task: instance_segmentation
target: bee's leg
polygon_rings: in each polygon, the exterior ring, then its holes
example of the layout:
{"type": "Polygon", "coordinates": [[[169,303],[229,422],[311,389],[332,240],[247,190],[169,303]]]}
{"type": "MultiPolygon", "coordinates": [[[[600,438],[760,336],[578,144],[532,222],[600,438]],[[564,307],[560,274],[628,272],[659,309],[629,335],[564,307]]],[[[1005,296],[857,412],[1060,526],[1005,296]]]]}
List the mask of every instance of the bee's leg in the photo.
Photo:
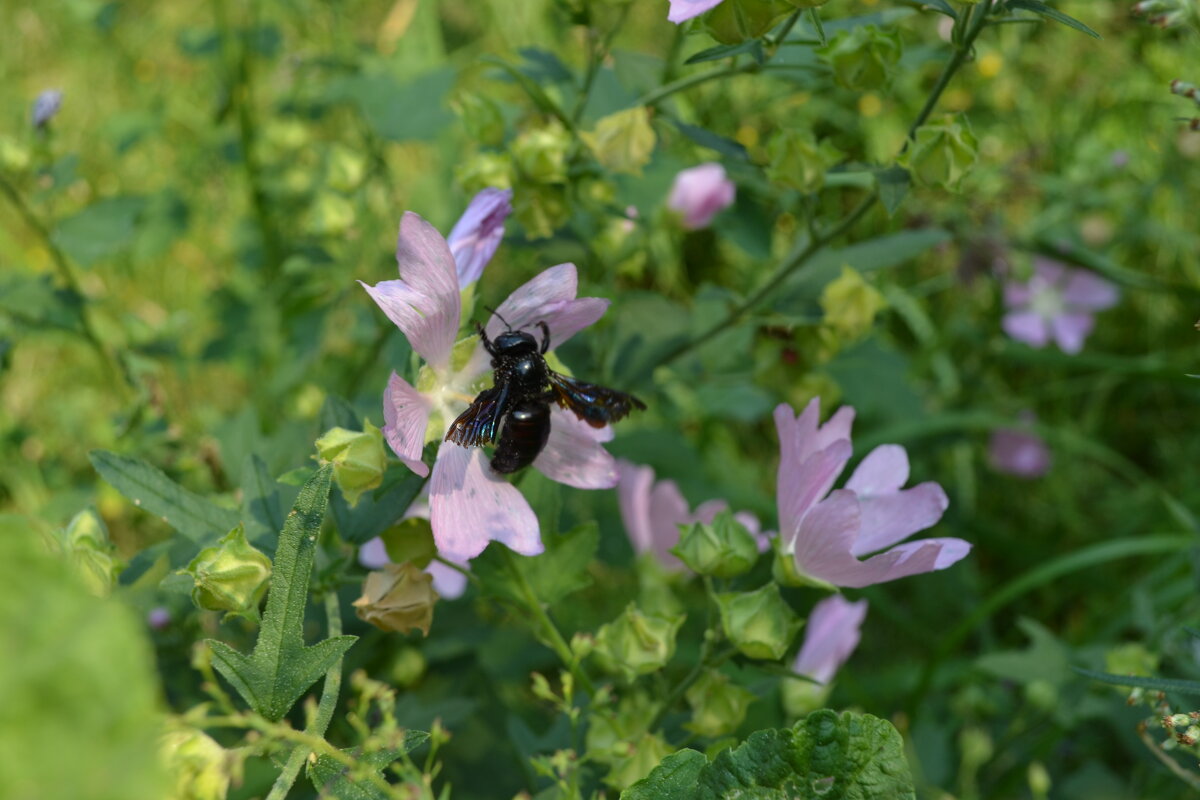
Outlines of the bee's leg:
{"type": "Polygon", "coordinates": [[[550,332],[547,324],[543,321],[539,321],[536,326],[540,328],[543,334],[543,340],[540,349],[540,353],[543,355],[548,352],[550,345],[550,332]]]}
{"type": "Polygon", "coordinates": [[[476,331],[480,338],[485,349],[493,358],[498,357],[498,354],[486,333],[485,327],[476,321],[476,331]]]}

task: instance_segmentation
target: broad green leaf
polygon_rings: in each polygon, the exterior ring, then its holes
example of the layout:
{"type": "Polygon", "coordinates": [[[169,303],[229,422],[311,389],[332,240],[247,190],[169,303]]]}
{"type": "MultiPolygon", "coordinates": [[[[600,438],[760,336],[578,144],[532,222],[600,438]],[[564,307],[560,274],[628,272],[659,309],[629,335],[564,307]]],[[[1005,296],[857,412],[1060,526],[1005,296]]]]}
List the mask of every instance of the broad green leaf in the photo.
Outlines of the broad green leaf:
{"type": "MultiPolygon", "coordinates": [[[[337,800],[385,800],[388,796],[370,780],[359,774],[351,774],[347,767],[337,760],[327,755],[323,755],[308,763],[307,775],[321,797],[337,798],[337,800]]],[[[382,770],[402,755],[412,751],[426,742],[430,735],[422,731],[407,730],[404,734],[404,740],[401,747],[382,750],[360,756],[357,748],[342,751],[370,768],[372,773],[382,778],[382,770]]]]}
{"type": "Polygon", "coordinates": [[[1077,667],[1071,667],[1074,671],[1082,675],[1104,683],[1113,685],[1135,687],[1190,696],[1200,696],[1200,682],[1185,680],[1110,674],[1077,667]]]}
{"type": "Polygon", "coordinates": [[[790,729],[768,729],[755,732],[738,748],[721,752],[710,764],[702,753],[685,749],[666,758],[652,773],[620,794],[622,800],[729,800],[736,798],[763,800],[904,800],[916,798],[900,735],[890,723],[869,715],[846,712],[840,715],[828,709],[812,712],[790,729]]]}
{"type": "Polygon", "coordinates": [[[82,304],[79,295],[72,291],[55,288],[51,276],[43,274],[27,274],[13,272],[0,278],[0,310],[25,325],[55,328],[76,331],[80,329],[78,307],[82,304]]]}
{"type": "Polygon", "coordinates": [[[168,796],[156,747],[162,731],[161,690],[144,624],[128,606],[116,599],[97,598],[87,591],[70,569],[66,559],[51,554],[33,529],[11,516],[0,521],[0,650],[6,655],[0,662],[0,794],[7,798],[94,800],[154,800],[168,796]]]}
{"type": "Polygon", "coordinates": [[[287,518],[276,549],[271,586],[260,632],[252,654],[247,656],[218,641],[206,640],[213,652],[213,666],[228,680],[251,707],[269,720],[279,720],[312,684],[335,664],[356,640],[355,636],[338,636],[311,646],[304,646],[302,630],[317,539],[326,510],[333,469],[327,465],[317,470],[301,490],[294,506],[287,518]]]}
{"type": "Polygon", "coordinates": [[[85,267],[125,249],[132,244],[136,231],[138,218],[146,204],[145,198],[133,196],[119,196],[98,201],[58,223],[53,234],[54,242],[74,260],[85,267]]]}
{"type": "Polygon", "coordinates": [[[1058,22],[1097,39],[1101,38],[1098,33],[1080,21],[1038,0],[1008,0],[1007,5],[1009,9],[1016,9],[1027,10],[1058,22]]]}
{"type": "Polygon", "coordinates": [[[143,460],[102,450],[92,450],[88,456],[99,475],[140,508],[157,516],[196,545],[205,546],[238,525],[241,520],[236,512],[219,507],[174,482],[161,471],[143,460]]]}
{"type": "MultiPolygon", "coordinates": [[[[544,535],[545,553],[531,557],[515,555],[510,556],[532,589],[537,601],[548,605],[592,583],[586,570],[599,545],[599,530],[595,522],[588,522],[560,536],[544,535]]],[[[508,561],[509,554],[501,552],[502,544],[494,541],[483,553],[471,562],[472,570],[480,580],[484,591],[494,596],[523,605],[528,602],[518,578],[512,574],[508,561]]]]}
{"type": "Polygon", "coordinates": [[[879,191],[880,199],[889,217],[892,217],[899,208],[908,193],[910,185],[910,176],[907,170],[897,165],[889,168],[877,170],[874,174],[875,180],[879,191]]]}

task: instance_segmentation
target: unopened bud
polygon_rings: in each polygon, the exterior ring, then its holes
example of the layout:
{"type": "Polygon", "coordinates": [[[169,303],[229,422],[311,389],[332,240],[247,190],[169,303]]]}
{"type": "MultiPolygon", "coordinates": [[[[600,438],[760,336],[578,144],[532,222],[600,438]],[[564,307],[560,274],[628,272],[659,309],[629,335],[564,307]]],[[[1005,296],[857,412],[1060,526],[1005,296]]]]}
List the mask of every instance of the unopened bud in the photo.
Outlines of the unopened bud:
{"type": "Polygon", "coordinates": [[[636,107],[609,115],[599,120],[593,132],[584,132],[581,137],[601,164],[612,172],[640,175],[644,166],[649,162],[656,143],[656,135],[650,121],[650,109],[646,107],[636,107]]]}
{"type": "Polygon", "coordinates": [[[452,104],[453,109],[457,112],[471,140],[486,146],[499,146],[503,142],[505,131],[504,119],[497,105],[487,97],[471,92],[464,92],[456,97],[452,104]]]}
{"type": "Polygon", "coordinates": [[[1049,772],[1043,763],[1039,761],[1032,761],[1027,768],[1027,779],[1031,793],[1036,800],[1041,800],[1047,797],[1052,786],[1052,781],[1049,772]]]}
{"type": "Polygon", "coordinates": [[[632,602],[617,619],[601,627],[596,636],[596,649],[608,666],[619,672],[626,681],[631,682],[639,675],[652,673],[664,667],[674,655],[677,633],[684,620],[684,615],[669,617],[643,613],[632,602]]]}
{"type": "Polygon", "coordinates": [[[257,614],[258,605],[267,588],[272,569],[271,561],[266,555],[248,543],[243,525],[239,525],[212,547],[206,548],[196,556],[184,571],[192,576],[195,582],[192,594],[193,601],[200,608],[240,614],[257,614]]]}
{"type": "Polygon", "coordinates": [[[418,628],[427,636],[433,619],[433,609],[439,594],[432,588],[432,576],[407,562],[402,564],[388,564],[381,570],[369,572],[364,583],[363,595],[353,602],[357,616],[382,630],[406,633],[418,628]]]}
{"type": "Polygon", "coordinates": [[[98,597],[104,597],[110,593],[123,564],[116,556],[116,548],[111,544],[105,523],[95,511],[88,509],[75,515],[66,528],[58,534],[59,543],[73,570],[90,593],[98,597]]]}
{"type": "Polygon", "coordinates": [[[511,150],[520,174],[525,178],[536,183],[563,183],[566,179],[566,158],[571,142],[571,137],[562,125],[556,119],[542,126],[529,129],[521,133],[513,142],[511,150]]]}
{"type": "Polygon", "coordinates": [[[338,427],[332,428],[315,442],[320,461],[334,464],[334,477],[349,505],[354,507],[363,493],[381,485],[387,462],[382,432],[369,421],[364,421],[364,431],[360,432],[338,427]]]}
{"type": "Polygon", "coordinates": [[[725,0],[705,17],[705,26],[711,37],[724,44],[736,44],[762,36],[771,30],[785,15],[793,10],[791,5],[785,0],[725,0]]]}
{"type": "Polygon", "coordinates": [[[159,741],[159,754],[168,774],[174,781],[173,791],[168,794],[170,800],[225,800],[231,779],[229,753],[214,740],[201,730],[177,722],[159,741]]]}
{"type": "Polygon", "coordinates": [[[720,594],[716,597],[723,628],[727,637],[742,654],[754,659],[777,660],[784,656],[802,623],[781,596],[776,583],[769,583],[754,592],[720,594]]]}
{"type": "Polygon", "coordinates": [[[740,686],[733,684],[727,676],[715,670],[708,670],[687,691],[685,696],[692,709],[692,719],[683,726],[693,732],[709,738],[731,733],[741,725],[750,704],[756,698],[755,694],[740,686]]]}
{"type": "Polygon", "coordinates": [[[753,567],[758,557],[757,544],[753,535],[726,510],[718,514],[710,524],[694,523],[689,526],[681,526],[680,543],[670,550],[697,574],[723,578],[733,577],[744,573],[753,567]]]}
{"type": "Polygon", "coordinates": [[[882,30],[874,25],[867,25],[841,31],[815,52],[832,68],[835,81],[845,88],[857,90],[880,88],[888,83],[892,72],[901,57],[901,45],[897,33],[882,30]]]}
{"type": "Polygon", "coordinates": [[[811,131],[802,131],[787,129],[774,133],[768,145],[770,163],[766,171],[769,179],[776,183],[807,193],[819,191],[823,187],[827,170],[839,162],[843,154],[828,140],[818,141],[811,131]]]}
{"type": "Polygon", "coordinates": [[[900,159],[901,165],[908,169],[918,183],[928,186],[937,186],[955,191],[978,159],[978,144],[964,117],[962,122],[955,121],[951,115],[938,122],[924,125],[917,130],[911,146],[900,159]]]}

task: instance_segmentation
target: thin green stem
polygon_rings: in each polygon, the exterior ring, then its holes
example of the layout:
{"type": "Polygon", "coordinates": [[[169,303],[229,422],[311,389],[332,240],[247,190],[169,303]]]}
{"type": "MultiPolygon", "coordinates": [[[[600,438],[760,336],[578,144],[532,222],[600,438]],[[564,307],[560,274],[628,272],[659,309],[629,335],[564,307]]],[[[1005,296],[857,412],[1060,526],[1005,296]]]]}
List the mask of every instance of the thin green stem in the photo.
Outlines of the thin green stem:
{"type": "Polygon", "coordinates": [[[761,67],[755,62],[751,61],[744,64],[725,66],[683,77],[647,93],[637,100],[633,106],[654,106],[671,95],[680,92],[709,81],[725,77],[757,71],[761,67]]]}
{"type": "MultiPolygon", "coordinates": [[[[323,688],[316,715],[306,727],[305,734],[322,740],[331,720],[339,698],[342,679],[342,658],[326,674],[323,688]]],[[[268,795],[266,800],[283,800],[291,789],[313,749],[302,743],[295,747],[268,795]]],[[[339,601],[335,590],[325,593],[325,608],[329,638],[340,636],[342,632],[339,601]]]]}
{"type": "Polygon", "coordinates": [[[461,565],[447,559],[439,555],[435,555],[433,560],[445,566],[458,572],[471,582],[477,585],[481,583],[478,577],[461,565]]]}
{"type": "Polygon", "coordinates": [[[951,80],[970,55],[975,40],[982,30],[991,10],[993,0],[985,0],[979,4],[967,7],[963,12],[965,17],[962,23],[965,27],[965,34],[957,46],[927,98],[925,103],[910,127],[902,151],[907,148],[918,130],[928,119],[951,80]]]}
{"type": "Polygon", "coordinates": [[[578,660],[572,652],[569,645],[537,597],[527,579],[516,562],[512,552],[506,547],[501,548],[509,568],[517,583],[526,607],[535,620],[547,643],[573,675],[580,686],[591,695],[595,694],[595,685],[583,670],[578,660]]]}
{"type": "Polygon", "coordinates": [[[730,647],[714,653],[709,641],[706,637],[700,660],[693,668],[672,690],[665,700],[646,730],[653,731],[660,725],[670,711],[683,697],[689,688],[697,682],[707,670],[716,668],[737,653],[736,648],[730,647]]]}

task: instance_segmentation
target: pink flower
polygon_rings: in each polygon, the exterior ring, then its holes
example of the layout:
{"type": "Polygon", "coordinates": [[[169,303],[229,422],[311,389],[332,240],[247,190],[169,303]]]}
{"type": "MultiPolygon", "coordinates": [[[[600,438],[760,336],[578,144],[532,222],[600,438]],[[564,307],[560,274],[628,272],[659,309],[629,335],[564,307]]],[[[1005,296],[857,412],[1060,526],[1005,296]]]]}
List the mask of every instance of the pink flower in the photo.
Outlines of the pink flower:
{"type": "Polygon", "coordinates": [[[898,544],[908,537],[937,523],[949,503],[941,486],[930,481],[906,490],[900,489],[910,476],[906,451],[899,445],[882,445],[867,454],[841,490],[830,490],[851,457],[850,431],[855,411],[842,406],[825,425],[819,425],[819,399],[813,399],[798,418],[787,404],[778,405],[774,415],[781,446],[781,461],[777,478],[777,499],[783,551],[792,553],[798,573],[816,584],[857,588],[948,567],[967,555],[971,545],[958,538],[941,538],[898,544]]]}
{"type": "MultiPolygon", "coordinates": [[[[475,334],[457,342],[461,312],[459,274],[449,245],[435,229],[419,215],[409,212],[402,217],[397,248],[400,279],[363,286],[390,319],[404,332],[414,350],[426,361],[417,379],[417,389],[393,372],[384,395],[384,435],[396,455],[418,475],[431,475],[421,456],[426,442],[440,442],[429,485],[431,526],[440,554],[460,563],[478,555],[491,539],[501,541],[520,554],[533,555],[543,551],[536,516],[518,490],[491,470],[482,448],[467,449],[443,439],[450,424],[488,383],[489,358],[475,334]]],[[[501,316],[517,330],[545,321],[554,348],[601,317],[609,301],[597,298],[576,298],[577,280],[575,265],[563,264],[546,270],[512,293],[489,320],[485,330],[493,338],[505,329],[501,316]]],[[[578,488],[611,488],[617,481],[615,462],[600,444],[613,436],[610,428],[595,429],[555,405],[549,441],[532,465],[553,479],[578,488]]]]}
{"type": "MultiPolygon", "coordinates": [[[[1051,455],[1048,447],[1042,438],[1027,428],[1005,428],[995,430],[990,439],[988,452],[989,462],[997,471],[1024,478],[1035,478],[1043,476],[1051,466],[1051,455]]],[[[1031,414],[1026,422],[1032,422],[1031,414]]]]}
{"type": "Polygon", "coordinates": [[[1070,268],[1058,262],[1040,256],[1034,258],[1034,273],[1028,282],[1009,281],[1004,288],[1004,302],[1008,310],[1002,321],[1003,328],[1009,336],[1037,348],[1044,347],[1052,338],[1065,353],[1074,354],[1080,351],[1094,324],[1093,312],[1109,308],[1117,302],[1119,295],[1116,285],[1088,271],[1070,268]]]}
{"type": "Polygon", "coordinates": [[[709,500],[691,512],[676,483],[669,480],[655,482],[655,473],[651,467],[637,465],[621,460],[618,464],[619,473],[618,494],[621,515],[633,548],[637,553],[652,552],[664,567],[681,570],[685,568],[681,561],[668,551],[678,543],[680,536],[679,525],[698,522],[709,523],[727,504],[722,500],[709,500]]]}
{"type": "Polygon", "coordinates": [[[734,203],[736,189],[732,181],[728,180],[723,166],[717,163],[707,163],[680,172],[676,177],[667,202],[669,208],[681,215],[683,227],[688,230],[695,230],[708,226],[716,214],[734,203]]]}
{"type": "Polygon", "coordinates": [[[806,624],[804,641],[793,665],[793,672],[811,678],[821,684],[828,684],[857,647],[861,637],[860,630],[868,609],[867,600],[851,602],[836,594],[819,602],[810,615],[806,624]]]}
{"type": "MultiPolygon", "coordinates": [[[[450,599],[458,598],[466,591],[467,575],[436,560],[430,562],[424,570],[432,576],[433,588],[441,598],[450,599]]],[[[387,552],[385,543],[382,537],[375,537],[362,545],[359,550],[358,559],[360,564],[370,570],[379,570],[392,562],[387,552]]],[[[429,519],[429,509],[427,501],[419,499],[413,503],[405,514],[405,518],[418,517],[429,519]]]]}
{"type": "Polygon", "coordinates": [[[465,288],[478,279],[496,251],[504,235],[504,223],[512,210],[511,202],[512,191],[493,188],[485,188],[476,194],[452,230],[447,240],[452,254],[455,260],[459,287],[465,288]]]}
{"type": "Polygon", "coordinates": [[[720,4],[723,0],[670,0],[670,7],[667,20],[678,24],[697,16],[711,9],[720,4]]]}

